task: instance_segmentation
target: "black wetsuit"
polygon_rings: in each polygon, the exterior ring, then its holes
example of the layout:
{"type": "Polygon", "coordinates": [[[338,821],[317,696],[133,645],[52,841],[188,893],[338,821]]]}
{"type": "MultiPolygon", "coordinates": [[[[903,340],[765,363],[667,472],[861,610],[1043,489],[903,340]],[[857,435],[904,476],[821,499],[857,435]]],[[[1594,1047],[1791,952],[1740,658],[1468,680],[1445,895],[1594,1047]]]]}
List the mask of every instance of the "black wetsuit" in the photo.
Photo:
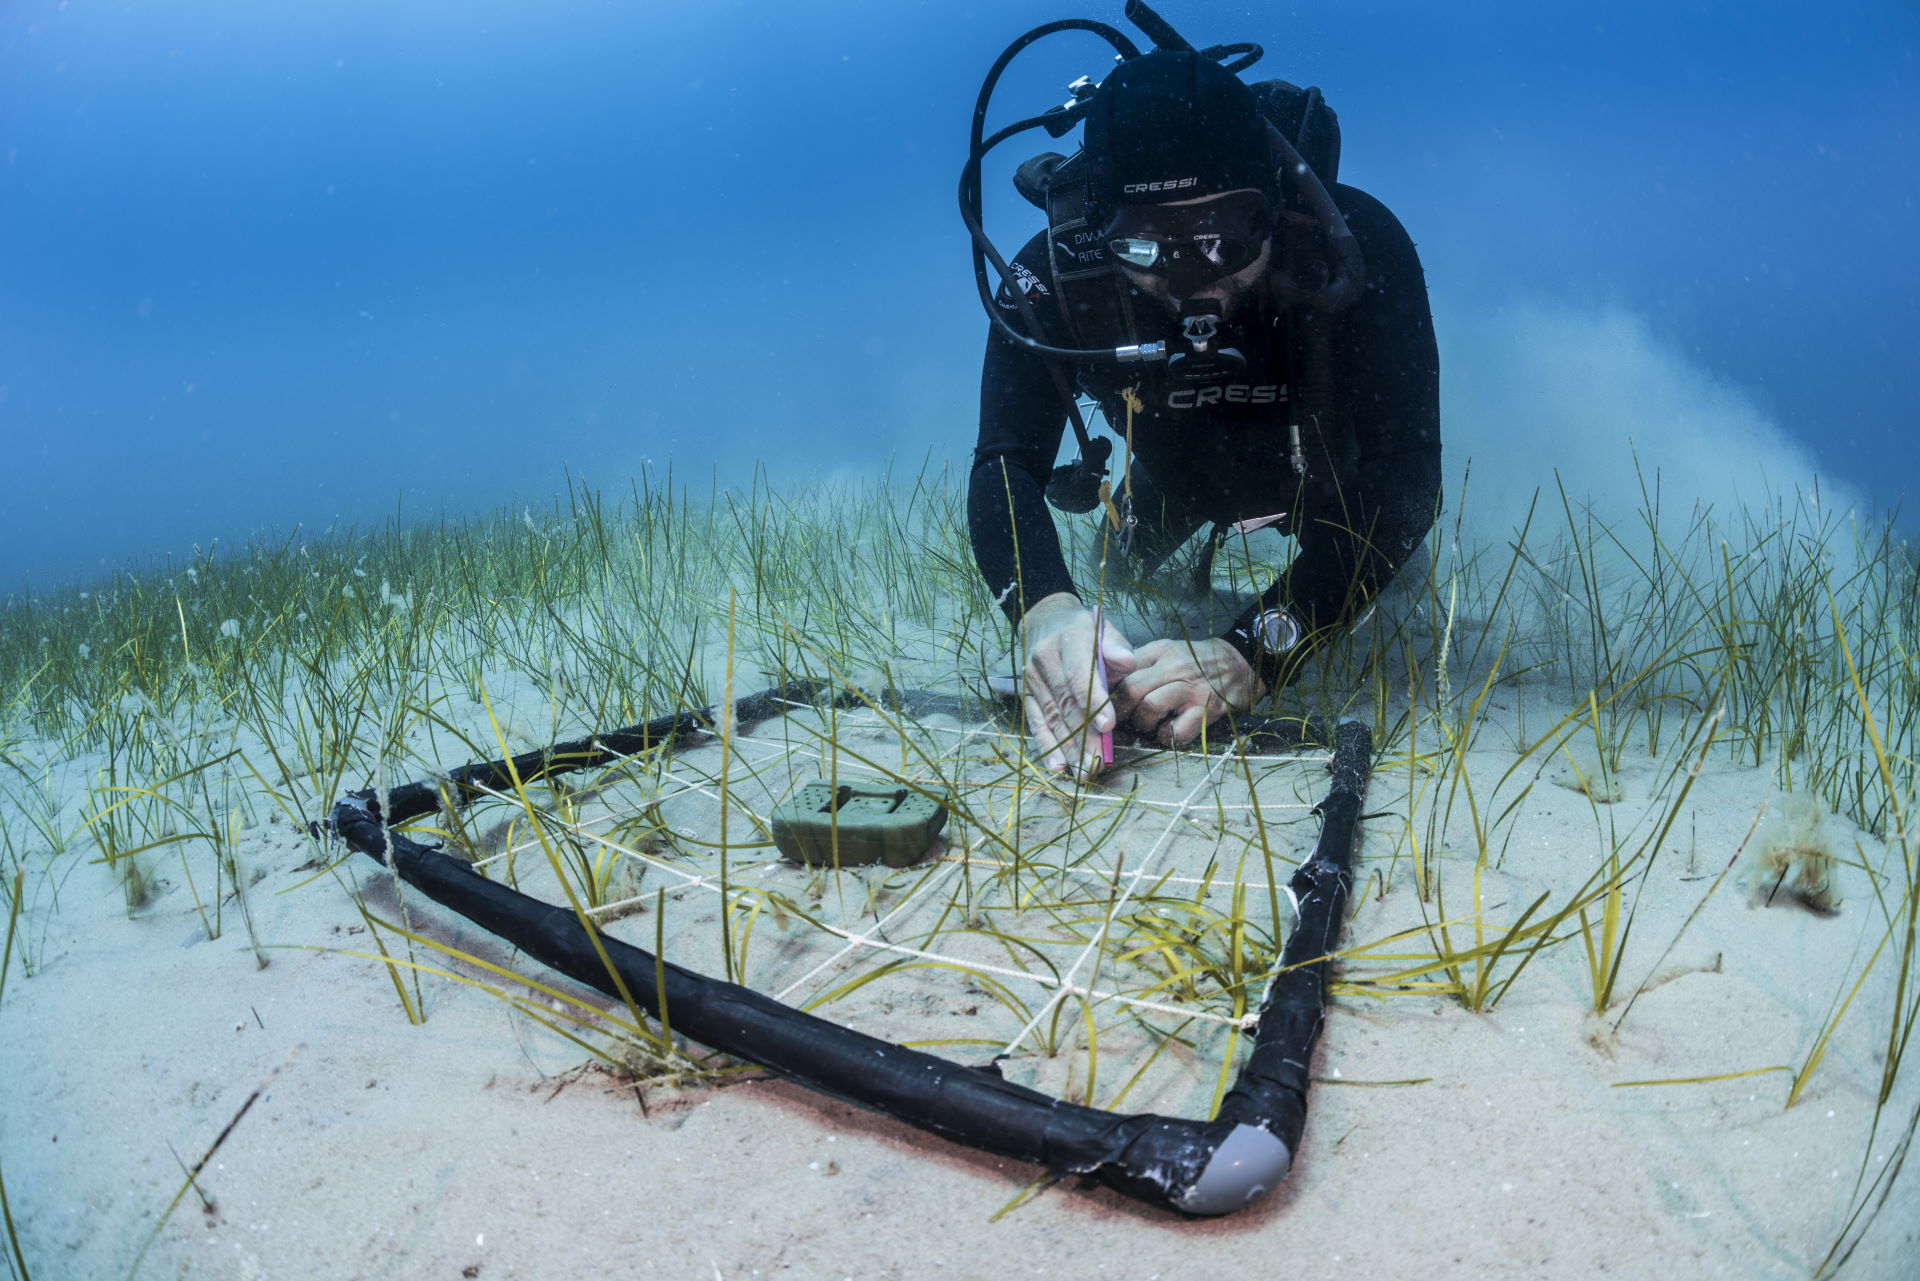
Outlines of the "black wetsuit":
{"type": "MultiPolygon", "coordinates": [[[[1303,424],[1297,459],[1290,426],[1310,418],[1299,403],[1308,354],[1307,327],[1298,316],[1249,297],[1219,340],[1246,355],[1246,372],[1212,384],[1184,384],[1164,363],[1087,365],[1069,375],[1100,405],[1117,435],[1128,421],[1123,390],[1135,388],[1143,409],[1132,416],[1135,514],[1142,523],[1132,553],[1150,567],[1202,525],[1288,513],[1281,527],[1301,544],[1290,565],[1225,637],[1252,659],[1247,623],[1264,608],[1287,606],[1307,629],[1309,645],[1348,623],[1398,570],[1428,532],[1440,505],[1438,362],[1423,274],[1413,243],[1384,205],[1358,189],[1336,184],[1332,193],[1365,255],[1366,289],[1361,299],[1326,322],[1330,429],[1303,424]]],[[[1065,407],[1045,361],[994,331],[989,336],[983,369],[980,426],[969,490],[969,528],[976,560],[990,590],[1016,624],[1028,605],[1073,586],[1043,495],[1065,428],[1065,407]]],[[[1045,343],[1077,347],[1060,318],[1043,231],[1016,258],[1045,343]]],[[[1160,303],[1129,290],[1135,318],[1151,331],[1121,342],[1176,336],[1177,324],[1160,303]]],[[[1021,320],[1004,288],[998,301],[1017,330],[1021,320]]]]}

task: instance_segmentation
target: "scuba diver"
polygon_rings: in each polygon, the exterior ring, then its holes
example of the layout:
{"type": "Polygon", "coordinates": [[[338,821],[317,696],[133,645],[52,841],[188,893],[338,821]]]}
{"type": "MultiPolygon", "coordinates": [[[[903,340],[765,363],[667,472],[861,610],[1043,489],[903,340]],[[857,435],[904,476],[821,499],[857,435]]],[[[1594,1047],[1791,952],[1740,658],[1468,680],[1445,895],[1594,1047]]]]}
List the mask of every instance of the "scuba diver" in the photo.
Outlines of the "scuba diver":
{"type": "Polygon", "coordinates": [[[1195,50],[1138,0],[1126,11],[1158,46],[1141,54],[1117,30],[1077,19],[1038,28],[1008,50],[983,86],[961,198],[990,329],[983,365],[979,432],[968,489],[968,529],[979,572],[1024,641],[1023,706],[1047,767],[1089,777],[1110,760],[1111,732],[1121,725],[1168,745],[1193,741],[1209,722],[1285,688],[1320,647],[1352,626],[1423,541],[1439,510],[1438,359],[1422,270],[1410,237],[1380,201],[1336,180],[1339,126],[1318,92],[1275,80],[1249,86],[1236,73],[1261,54],[1253,44],[1195,50]],[[1213,527],[1200,554],[1202,581],[1225,531],[1272,527],[1298,542],[1294,558],[1221,635],[1130,642],[1070,574],[1047,504],[1096,515],[1101,575],[1111,554],[1132,575],[1150,573],[1204,527],[1213,527]],[[1066,28],[1095,31],[1116,45],[1121,61],[1098,86],[1076,81],[1070,102],[981,141],[986,102],[1007,60],[1039,35],[1066,28]],[[1048,225],[1007,264],[979,225],[979,158],[995,144],[1036,123],[1057,137],[1083,122],[1082,147],[1069,159],[1050,152],[1022,165],[1015,186],[1048,213],[1048,225]],[[1075,393],[1092,399],[1127,449],[1122,481],[1104,480],[1113,441],[1089,437],[1075,393]],[[1069,422],[1080,446],[1072,463],[1054,467],[1069,422]],[[1001,275],[991,297],[984,259],[1001,275]]]}

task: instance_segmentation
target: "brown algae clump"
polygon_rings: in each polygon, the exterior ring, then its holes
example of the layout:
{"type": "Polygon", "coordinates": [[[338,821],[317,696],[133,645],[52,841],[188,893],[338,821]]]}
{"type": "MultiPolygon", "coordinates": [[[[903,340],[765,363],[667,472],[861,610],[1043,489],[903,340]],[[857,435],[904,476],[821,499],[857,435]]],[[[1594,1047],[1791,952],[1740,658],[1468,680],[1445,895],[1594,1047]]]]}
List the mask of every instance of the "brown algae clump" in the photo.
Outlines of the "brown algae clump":
{"type": "Polygon", "coordinates": [[[1782,891],[1801,902],[1805,907],[1822,914],[1837,914],[1841,903],[1836,870],[1837,859],[1826,831],[1826,806],[1820,799],[1803,793],[1783,792],[1775,798],[1770,813],[1754,837],[1749,863],[1749,888],[1758,902],[1769,906],[1782,891]]]}

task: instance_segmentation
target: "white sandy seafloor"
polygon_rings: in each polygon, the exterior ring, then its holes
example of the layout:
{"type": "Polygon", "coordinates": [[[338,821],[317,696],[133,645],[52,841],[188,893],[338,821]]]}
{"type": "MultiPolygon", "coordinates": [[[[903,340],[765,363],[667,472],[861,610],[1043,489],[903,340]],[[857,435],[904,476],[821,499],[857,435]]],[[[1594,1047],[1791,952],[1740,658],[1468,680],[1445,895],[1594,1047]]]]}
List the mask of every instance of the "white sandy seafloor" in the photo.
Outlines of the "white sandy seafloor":
{"type": "MultiPolygon", "coordinates": [[[[160,896],[129,918],[103,866],[79,863],[51,897],[30,894],[31,978],[15,962],[0,1011],[0,1161],[22,1250],[37,1280],[124,1276],[193,1162],[270,1077],[199,1178],[147,1252],[138,1275],[169,1278],[948,1277],[1807,1277],[1828,1251],[1858,1193],[1893,998],[1891,965],[1872,970],[1802,1098],[1789,1110],[1784,1071],[1701,1084],[1616,1088],[1618,1084],[1800,1065],[1886,926],[1862,869],[1842,867],[1840,912],[1821,916],[1783,896],[1762,907],[1736,873],[1707,895],[1774,794],[1772,772],[1713,758],[1701,775],[1639,898],[1623,983],[1645,985],[1619,1031],[1593,1017],[1578,936],[1545,950],[1489,1014],[1431,994],[1338,997],[1321,1041],[1303,1151],[1282,1190],[1224,1220],[1190,1221],[1066,1182],[1000,1215],[1038,1173],[777,1080],[640,1089],[582,1065],[585,1055],[470,985],[424,979],[425,1023],[409,1025],[383,967],[352,953],[369,944],[342,882],[314,872],[315,845],[283,818],[250,830],[241,849],[266,968],[259,968],[237,917],[212,941],[164,860],[160,896]]],[[[1613,806],[1545,783],[1528,792],[1500,865],[1482,885],[1489,918],[1509,921],[1548,886],[1563,896],[1594,870],[1607,824],[1644,822],[1660,770],[1629,758],[1613,806]]],[[[1408,786],[1406,769],[1375,776],[1348,941],[1381,938],[1437,915],[1419,900],[1393,836],[1408,786]]],[[[1907,1172],[1842,1276],[1909,1279],[1920,1242],[1920,1187],[1907,1172]]],[[[1514,761],[1518,706],[1494,707],[1467,768],[1488,789],[1514,761]]],[[[414,901],[412,921],[427,936],[512,964],[504,948],[448,912],[414,901]]],[[[386,873],[362,858],[350,864],[376,914],[398,912],[386,873]]],[[[1446,913],[1458,921],[1472,881],[1470,856],[1449,854],[1446,913]]],[[[1828,816],[1834,845],[1877,867],[1886,848],[1828,816]]],[[[1905,1129],[1920,1087],[1909,1070],[1884,1111],[1883,1131],[1905,1129]]],[[[1208,844],[1188,835],[1171,852],[1181,866],[1206,862],[1208,844]]],[[[1866,1177],[1895,1149],[1883,1132],[1866,1177]]],[[[84,761],[62,776],[84,791],[84,761]]]]}

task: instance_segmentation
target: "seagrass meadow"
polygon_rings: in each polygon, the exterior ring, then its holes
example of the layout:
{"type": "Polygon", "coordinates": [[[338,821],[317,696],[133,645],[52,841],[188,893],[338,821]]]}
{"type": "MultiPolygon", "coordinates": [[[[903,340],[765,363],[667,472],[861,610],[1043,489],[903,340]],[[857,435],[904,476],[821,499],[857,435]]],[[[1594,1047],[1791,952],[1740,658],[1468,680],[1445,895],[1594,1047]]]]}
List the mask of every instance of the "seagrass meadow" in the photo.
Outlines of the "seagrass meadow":
{"type": "MultiPolygon", "coordinates": [[[[1092,1107],[1204,1117],[1217,1107],[1292,919],[1284,882],[1312,843],[1325,754],[1237,750],[1231,723],[1188,751],[1120,741],[1113,770],[1085,785],[1045,773],[985,684],[1021,661],[966,549],[961,478],[937,467],[871,482],[716,490],[663,474],[481,519],[295,534],[8,599],[0,616],[0,850],[7,961],[0,973],[0,1200],[11,1276],[693,1276],[1192,1276],[1284,1264],[1290,1275],[1906,1277],[1920,1230],[1920,1198],[1903,1166],[1920,1123],[1920,1071],[1904,1062],[1919,1013],[1920,577],[1892,533],[1796,496],[1743,512],[1676,509],[1650,480],[1639,511],[1599,512],[1550,485],[1518,528],[1482,531],[1449,514],[1417,567],[1265,713],[1371,725],[1376,755],[1303,1149],[1287,1184],[1239,1215],[1190,1221],[935,1138],[716,1054],[645,1012],[550,973],[312,829],[337,799],[682,711],[711,709],[702,732],[563,779],[525,780],[414,822],[408,832],[671,962],[1092,1107]],[[803,868],[777,857],[768,815],[810,779],[863,780],[942,798],[951,817],[928,859],[906,867],[803,868]],[[743,696],[800,680],[843,693],[748,723],[727,712],[743,696]],[[889,688],[963,696],[928,713],[876,696],[889,688]]],[[[1283,543],[1224,546],[1207,581],[1106,582],[1103,604],[1132,636],[1204,634],[1209,614],[1265,578],[1283,543]]]]}

